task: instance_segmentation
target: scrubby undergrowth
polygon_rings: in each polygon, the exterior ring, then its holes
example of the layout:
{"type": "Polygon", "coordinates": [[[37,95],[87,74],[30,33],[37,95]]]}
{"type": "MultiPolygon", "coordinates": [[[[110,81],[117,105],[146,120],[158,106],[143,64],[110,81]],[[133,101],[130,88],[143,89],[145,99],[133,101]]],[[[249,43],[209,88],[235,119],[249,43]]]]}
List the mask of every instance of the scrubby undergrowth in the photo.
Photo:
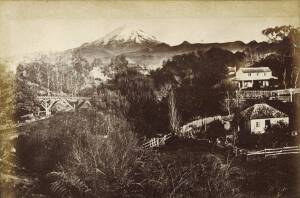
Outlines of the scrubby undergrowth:
{"type": "Polygon", "coordinates": [[[17,197],[72,197],[76,198],[89,197],[208,197],[291,197],[297,194],[295,180],[292,170],[296,171],[296,166],[292,167],[291,163],[285,167],[275,159],[270,161],[244,163],[227,159],[225,155],[212,146],[187,140],[173,139],[169,146],[161,150],[143,150],[139,141],[126,120],[120,116],[110,114],[104,115],[92,111],[83,113],[73,113],[63,114],[43,123],[43,131],[41,125],[25,129],[31,131],[30,135],[22,135],[17,142],[18,166],[27,168],[23,171],[17,171],[18,178],[26,178],[15,185],[13,191],[17,193],[17,197]],[[91,116],[95,116],[96,123],[92,122],[91,116]]]}

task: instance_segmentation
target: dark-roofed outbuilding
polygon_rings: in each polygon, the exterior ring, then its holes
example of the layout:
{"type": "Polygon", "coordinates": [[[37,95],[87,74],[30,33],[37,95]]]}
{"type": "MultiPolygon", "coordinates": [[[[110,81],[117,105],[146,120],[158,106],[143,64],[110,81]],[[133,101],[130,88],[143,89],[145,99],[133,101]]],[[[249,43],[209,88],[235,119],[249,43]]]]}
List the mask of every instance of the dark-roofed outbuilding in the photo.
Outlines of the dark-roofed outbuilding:
{"type": "Polygon", "coordinates": [[[279,122],[283,122],[287,124],[289,123],[289,119],[288,115],[269,105],[264,103],[260,104],[256,104],[248,108],[241,112],[242,119],[241,128],[243,130],[249,131],[253,133],[264,133],[266,128],[270,127],[270,126],[279,122]]]}

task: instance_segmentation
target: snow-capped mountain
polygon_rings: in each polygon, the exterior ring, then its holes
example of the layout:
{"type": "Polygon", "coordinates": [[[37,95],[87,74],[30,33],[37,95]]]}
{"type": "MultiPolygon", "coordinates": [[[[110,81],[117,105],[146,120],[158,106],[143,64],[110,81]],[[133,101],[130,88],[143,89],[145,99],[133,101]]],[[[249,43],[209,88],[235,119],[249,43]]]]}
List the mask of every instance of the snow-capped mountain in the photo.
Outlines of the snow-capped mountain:
{"type": "MultiPolygon", "coordinates": [[[[78,56],[86,60],[90,65],[97,59],[101,60],[102,65],[108,65],[113,57],[120,55],[124,55],[128,61],[130,65],[134,66],[138,65],[149,71],[161,67],[163,62],[171,58],[176,55],[197,51],[197,50],[206,51],[212,48],[219,48],[233,52],[239,51],[241,52],[249,48],[253,51],[263,54],[274,51],[273,47],[267,43],[263,43],[251,42],[248,44],[238,41],[222,43],[192,43],[185,41],[178,45],[172,46],[166,43],[162,42],[138,28],[134,28],[127,26],[122,26],[105,35],[97,40],[83,44],[78,47],[60,52],[53,53],[47,56],[49,60],[46,61],[48,62],[52,60],[59,60],[68,64],[70,63],[70,58],[74,55],[78,56]]],[[[99,70],[91,72],[93,76],[99,74],[99,70]]],[[[29,59],[33,61],[35,59],[29,59]]]]}
{"type": "Polygon", "coordinates": [[[90,43],[87,43],[83,44],[83,47],[91,46],[95,46],[116,47],[125,47],[139,45],[155,45],[162,42],[159,42],[154,36],[150,35],[149,35],[142,30],[137,28],[134,28],[126,26],[122,26],[105,35],[105,36],[97,40],[90,43]]]}
{"type": "Polygon", "coordinates": [[[104,64],[108,64],[111,60],[111,58],[119,55],[123,55],[134,65],[143,65],[150,70],[161,66],[163,61],[169,59],[175,55],[201,50],[207,50],[213,47],[220,48],[231,51],[243,51],[247,47],[245,43],[239,41],[223,43],[190,43],[185,41],[178,45],[172,46],[166,43],[160,41],[153,36],[148,34],[141,29],[128,26],[122,26],[105,35],[99,39],[91,42],[85,43],[77,48],[72,49],[72,53],[80,54],[84,58],[91,62],[96,58],[100,58],[104,64]]]}
{"type": "MultiPolygon", "coordinates": [[[[81,73],[83,86],[90,86],[94,83],[93,79],[105,81],[108,79],[103,72],[106,66],[110,64],[112,58],[121,55],[125,56],[128,62],[128,66],[132,67],[145,74],[162,66],[164,61],[170,59],[176,55],[198,51],[206,52],[210,50],[214,53],[210,54],[212,55],[221,51],[218,48],[234,53],[238,51],[241,53],[240,56],[244,56],[248,51],[257,53],[258,54],[265,54],[275,52],[278,48],[276,45],[265,42],[258,43],[254,41],[249,43],[248,44],[240,41],[221,43],[191,43],[187,41],[183,41],[181,44],[172,46],[166,43],[161,42],[154,37],[146,33],[142,29],[131,28],[127,26],[118,28],[99,39],[82,45],[75,48],[69,49],[63,51],[47,53],[36,54],[33,56],[27,56],[22,58],[21,62],[29,63],[33,69],[36,64],[50,63],[49,65],[56,67],[52,72],[61,71],[67,75],[70,73],[71,77],[69,78],[73,78],[72,70],[81,73]],[[81,64],[81,67],[76,67],[81,64]]],[[[18,65],[19,61],[16,57],[13,57],[12,60],[18,60],[15,63],[11,62],[6,63],[9,65],[15,65],[14,68],[18,65]]],[[[75,85],[71,84],[65,86],[70,87],[75,85]]],[[[7,61],[0,59],[0,62],[7,61]]],[[[57,76],[57,72],[53,75],[53,76],[57,76]]]]}

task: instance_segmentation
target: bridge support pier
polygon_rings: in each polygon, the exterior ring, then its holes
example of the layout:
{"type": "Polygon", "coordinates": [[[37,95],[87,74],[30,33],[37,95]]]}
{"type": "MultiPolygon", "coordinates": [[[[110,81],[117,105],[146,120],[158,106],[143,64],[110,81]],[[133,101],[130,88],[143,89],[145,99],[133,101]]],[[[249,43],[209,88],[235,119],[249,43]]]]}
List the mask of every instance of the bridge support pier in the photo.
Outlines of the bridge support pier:
{"type": "Polygon", "coordinates": [[[50,116],[51,114],[51,109],[56,102],[57,102],[57,100],[45,99],[44,98],[41,102],[41,106],[45,109],[46,117],[50,116]]]}

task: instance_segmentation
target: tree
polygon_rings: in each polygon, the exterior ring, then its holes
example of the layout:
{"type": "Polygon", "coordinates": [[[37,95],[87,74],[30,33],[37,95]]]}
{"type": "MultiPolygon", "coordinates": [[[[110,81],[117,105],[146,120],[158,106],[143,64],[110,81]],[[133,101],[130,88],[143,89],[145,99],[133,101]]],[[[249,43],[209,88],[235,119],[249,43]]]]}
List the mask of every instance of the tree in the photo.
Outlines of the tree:
{"type": "Polygon", "coordinates": [[[38,88],[32,85],[31,86],[31,81],[28,80],[28,75],[29,75],[26,69],[23,65],[19,65],[15,76],[14,83],[13,91],[14,97],[14,115],[17,120],[19,120],[22,115],[33,113],[36,113],[38,108],[38,103],[36,97],[38,88]]]}
{"type": "Polygon", "coordinates": [[[238,105],[238,102],[236,98],[236,93],[238,89],[236,85],[230,81],[229,80],[225,80],[221,83],[220,88],[224,94],[224,102],[222,102],[222,105],[225,110],[226,110],[228,115],[231,115],[236,109],[238,105]]]}
{"type": "Polygon", "coordinates": [[[263,134],[261,142],[261,147],[281,147],[286,146],[290,143],[291,137],[290,130],[287,124],[283,122],[278,122],[280,123],[275,124],[268,128],[267,128],[265,133],[263,134]]]}
{"type": "Polygon", "coordinates": [[[119,115],[126,116],[129,110],[130,106],[129,102],[128,101],[125,96],[121,94],[119,90],[111,90],[103,86],[99,88],[100,90],[94,98],[93,96],[92,102],[94,106],[99,112],[108,113],[116,115],[119,115]]]}
{"type": "Polygon", "coordinates": [[[127,70],[128,68],[128,61],[124,55],[119,55],[117,56],[112,58],[110,64],[108,66],[104,67],[104,71],[103,71],[105,75],[112,79],[117,74],[127,70]]]}
{"type": "Polygon", "coordinates": [[[38,108],[38,103],[36,98],[37,94],[27,83],[25,80],[17,78],[15,82],[14,93],[14,99],[15,115],[16,119],[20,119],[21,116],[24,115],[32,113],[36,113],[38,108]]]}
{"type": "Polygon", "coordinates": [[[169,116],[170,128],[171,132],[176,133],[178,133],[179,127],[180,129],[181,120],[177,110],[176,104],[175,93],[174,95],[174,90],[171,88],[169,95],[168,101],[169,111],[169,116]]]}
{"type": "Polygon", "coordinates": [[[91,64],[92,67],[102,67],[103,65],[103,60],[102,62],[101,58],[95,58],[91,64]]]}
{"type": "MultiPolygon", "coordinates": [[[[150,74],[154,80],[157,90],[161,90],[165,83],[170,83],[174,85],[177,91],[176,94],[177,107],[178,111],[182,117],[182,121],[184,122],[196,116],[207,116],[219,113],[222,107],[221,102],[223,100],[223,96],[220,91],[219,86],[227,77],[228,72],[227,67],[230,66],[234,66],[240,62],[243,57],[239,54],[234,54],[229,51],[217,48],[212,48],[206,51],[199,51],[187,54],[177,55],[165,62],[162,68],[150,74]]],[[[160,95],[164,95],[162,92],[160,95]]]]}
{"type": "Polygon", "coordinates": [[[263,35],[267,36],[270,42],[278,44],[278,52],[279,56],[278,60],[284,69],[278,74],[282,74],[282,83],[284,88],[292,87],[297,88],[295,87],[299,86],[298,78],[300,70],[299,69],[299,61],[298,57],[296,53],[299,53],[299,49],[300,33],[300,29],[298,26],[297,28],[290,25],[285,25],[281,26],[278,26],[265,29],[262,32],[263,35]]]}
{"type": "Polygon", "coordinates": [[[293,34],[297,29],[290,25],[284,25],[282,26],[277,26],[269,28],[267,28],[262,31],[263,35],[267,36],[271,43],[272,42],[279,42],[283,40],[290,35],[291,32],[293,34]]]}
{"type": "Polygon", "coordinates": [[[161,127],[163,121],[160,117],[159,108],[154,92],[153,80],[142,74],[134,68],[127,68],[129,69],[119,71],[114,74],[114,78],[107,82],[109,83],[110,89],[120,91],[121,95],[125,97],[129,104],[129,108],[127,112],[126,116],[131,122],[134,127],[135,131],[141,135],[145,135],[150,137],[159,132],[164,132],[165,127],[161,127]],[[151,122],[148,121],[151,120],[151,122]]]}
{"type": "Polygon", "coordinates": [[[7,71],[7,66],[1,63],[0,64],[0,125],[4,124],[9,123],[12,121],[12,117],[14,108],[13,103],[13,74],[7,71]]]}
{"type": "Polygon", "coordinates": [[[221,121],[218,120],[211,122],[207,129],[206,134],[206,136],[209,140],[216,141],[217,138],[225,138],[226,134],[226,129],[225,131],[224,126],[221,121]]]}

